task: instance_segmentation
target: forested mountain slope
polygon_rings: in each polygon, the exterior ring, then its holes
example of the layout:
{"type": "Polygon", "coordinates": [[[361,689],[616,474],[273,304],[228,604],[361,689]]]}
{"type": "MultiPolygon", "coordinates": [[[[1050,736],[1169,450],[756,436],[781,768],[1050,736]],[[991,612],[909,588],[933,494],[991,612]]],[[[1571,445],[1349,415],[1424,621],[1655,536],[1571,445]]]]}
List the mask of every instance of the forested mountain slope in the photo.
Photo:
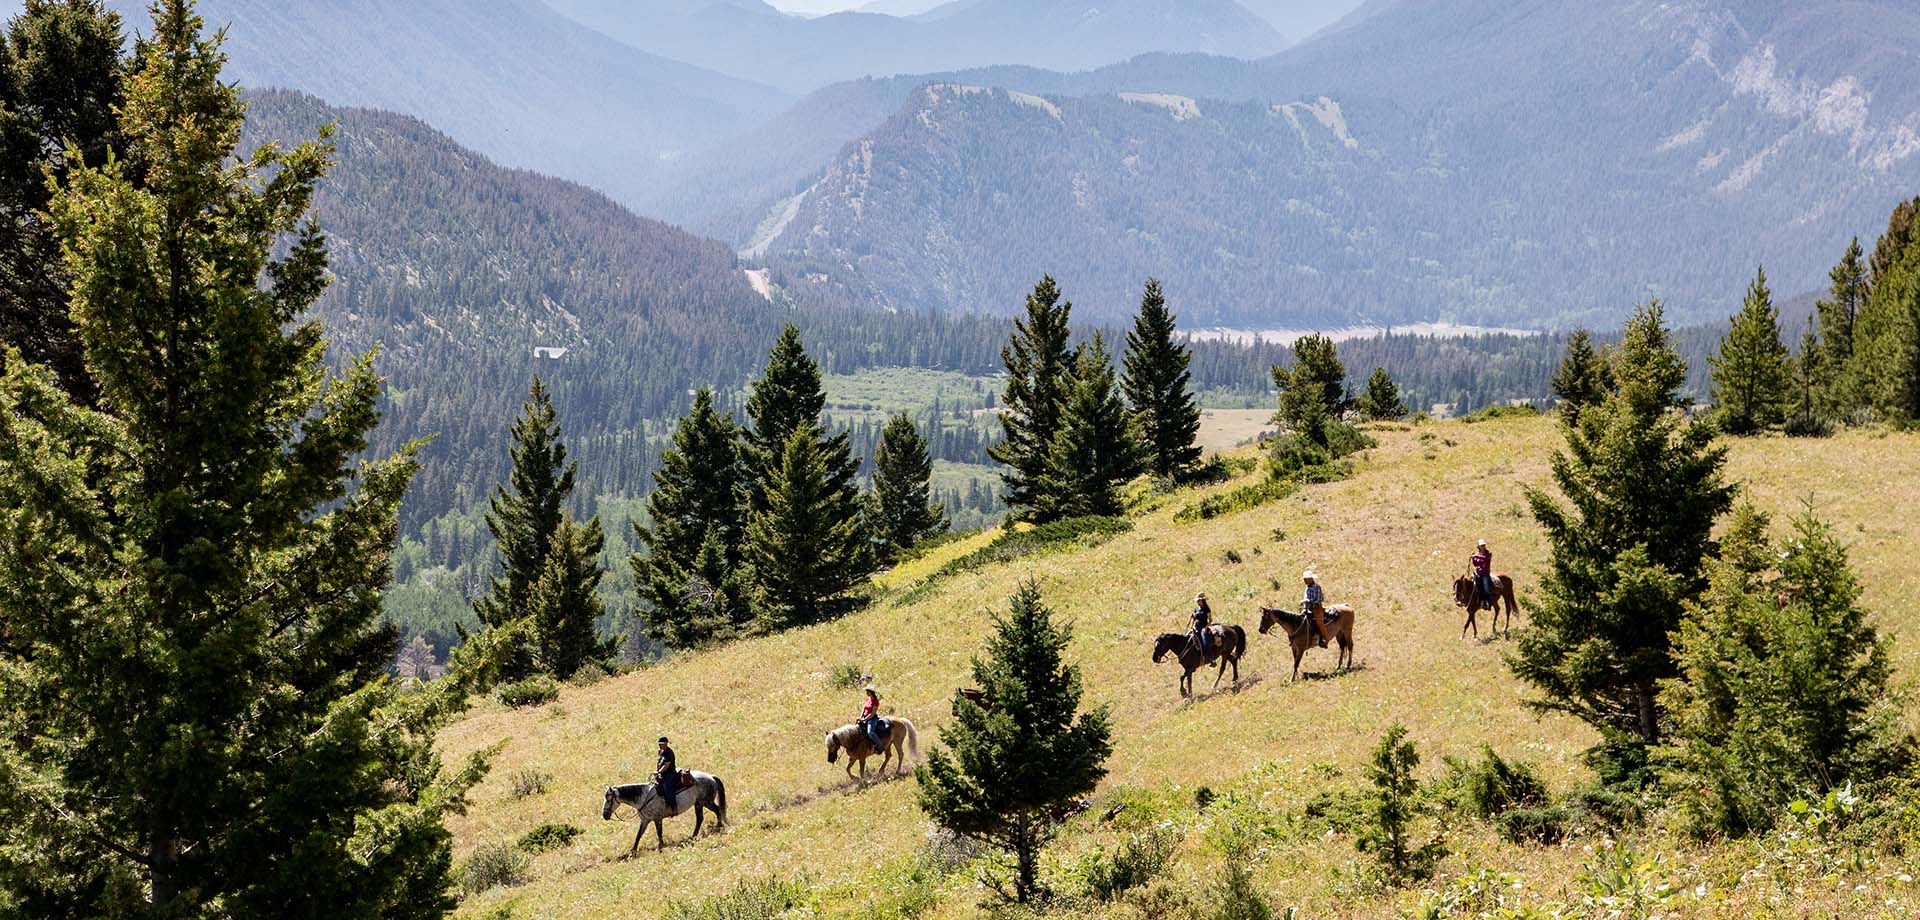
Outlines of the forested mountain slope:
{"type": "Polygon", "coordinates": [[[1066,87],[1039,104],[1021,97],[949,87],[917,90],[885,125],[844,148],[767,252],[778,274],[822,283],[863,302],[960,310],[1005,308],[1040,264],[1098,285],[1082,299],[1109,317],[1126,305],[1125,290],[1150,273],[1209,302],[1207,322],[1289,325],[1432,318],[1555,325],[1612,318],[1634,301],[1662,295],[1687,320],[1727,313],[1756,264],[1765,263],[1780,290],[1816,290],[1847,237],[1875,232],[1888,206],[1920,184],[1920,14],[1901,4],[1824,0],[1815,4],[1609,1],[1593,4],[1402,1],[1311,43],[1256,63],[1154,56],[1077,78],[1092,94],[1066,87]]]}
{"type": "Polygon", "coordinates": [[[846,79],[1022,63],[1070,72],[1110,64],[1150,51],[1192,51],[1246,58],[1263,57],[1283,48],[1287,42],[1270,23],[1234,0],[985,0],[951,4],[914,18],[859,11],[809,18],[788,15],[759,0],[644,0],[547,0],[553,8],[637,48],[800,93],[846,79]]]}
{"type": "MultiPolygon", "coordinates": [[[[1173,513],[1218,485],[1134,519],[1134,530],[1097,546],[992,565],[911,590],[942,558],[896,572],[878,604],[841,621],[686,655],[591,687],[564,689],[557,704],[514,711],[491,703],[448,733],[449,754],[508,742],[456,830],[460,858],[553,821],[581,828],[578,839],[533,858],[526,883],[469,897],[461,916],[565,916],[586,919],[656,915],[669,895],[692,904],[771,877],[803,884],[819,916],[979,917],[986,894],[971,866],[947,865],[909,779],[859,790],[821,756],[821,734],[855,716],[859,692],[832,684],[839,667],[874,676],[886,714],[914,721],[923,753],[935,747],[957,686],[970,686],[969,657],[981,655],[996,612],[1024,578],[1036,578],[1057,619],[1075,626],[1067,657],[1083,669],[1086,706],[1111,705],[1115,732],[1108,778],[1048,854],[1047,879],[1071,897],[1096,847],[1112,858],[1134,833],[1169,827],[1182,845],[1147,897],[1067,902],[1054,916],[1212,916],[1224,859],[1210,843],[1233,815],[1272,829],[1246,867],[1275,914],[1367,920],[1395,916],[1427,895],[1336,879],[1364,877],[1352,830],[1310,815],[1366,784],[1370,750],[1390,723],[1405,722],[1419,748],[1423,781],[1445,775],[1444,757],[1478,758],[1483,743],[1510,759],[1530,761],[1556,795],[1591,780],[1580,754],[1600,739],[1584,722],[1524,706],[1531,692],[1501,661],[1514,642],[1464,642],[1448,589],[1478,537],[1488,539],[1525,600],[1537,596],[1548,545],[1527,512],[1520,485],[1550,486],[1548,456],[1561,443],[1555,420],[1539,417],[1383,431],[1352,479],[1208,522],[1176,524],[1173,513]],[[645,780],[654,765],[649,739],[670,735],[683,765],[725,778],[732,827],[684,846],[690,819],[667,822],[668,849],[622,859],[636,824],[599,818],[602,785],[645,780]],[[1329,601],[1354,605],[1357,671],[1333,674],[1333,651],[1308,651],[1302,681],[1290,684],[1285,640],[1255,633],[1260,603],[1290,607],[1299,596],[1298,572],[1311,564],[1326,580],[1329,601]],[[1186,604],[1198,590],[1211,595],[1217,620],[1249,630],[1240,689],[1207,695],[1211,674],[1196,674],[1200,698],[1183,703],[1175,689],[1179,668],[1148,661],[1155,634],[1184,629],[1186,604]],[[511,778],[528,769],[551,779],[544,794],[515,796],[511,778]]],[[[1832,440],[1761,438],[1734,442],[1728,475],[1780,523],[1808,500],[1845,537],[1877,626],[1897,637],[1893,660],[1903,678],[1920,666],[1920,575],[1908,561],[1920,528],[1898,509],[1920,496],[1920,436],[1856,431],[1832,440]]],[[[1801,854],[1809,839],[1697,846],[1659,826],[1612,834],[1639,849],[1638,892],[1665,886],[1664,916],[1733,919],[1762,914],[1901,916],[1914,904],[1904,865],[1801,854]],[[1819,860],[1819,871],[1776,871],[1780,857],[1819,860]]],[[[1448,825],[1449,858],[1429,888],[1492,866],[1506,906],[1581,899],[1583,866],[1604,859],[1599,831],[1558,845],[1508,844],[1481,822],[1448,825]]],[[[1513,626],[1516,637],[1532,624],[1524,611],[1513,626]]]]}
{"type": "MultiPolygon", "coordinates": [[[[675,158],[699,151],[768,117],[790,101],[777,90],[627,47],[530,0],[298,0],[202,0],[197,10],[211,27],[228,26],[226,77],[252,88],[287,88],[313,94],[336,104],[366,106],[415,116],[498,162],[584,182],[628,202],[654,190],[675,158]]],[[[132,31],[145,31],[149,20],[143,0],[110,0],[132,31]]]]}

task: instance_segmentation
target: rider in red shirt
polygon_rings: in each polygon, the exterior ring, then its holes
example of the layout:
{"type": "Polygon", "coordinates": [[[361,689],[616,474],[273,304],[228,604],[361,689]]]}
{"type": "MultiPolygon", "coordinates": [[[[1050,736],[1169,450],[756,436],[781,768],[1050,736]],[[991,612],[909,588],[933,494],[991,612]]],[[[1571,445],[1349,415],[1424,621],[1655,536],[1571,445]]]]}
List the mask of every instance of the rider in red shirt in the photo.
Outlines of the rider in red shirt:
{"type": "Polygon", "coordinates": [[[1476,584],[1482,603],[1490,605],[1495,597],[1491,571],[1492,554],[1485,540],[1478,540],[1476,552],[1469,558],[1476,584]]]}
{"type": "Polygon", "coordinates": [[[879,735],[877,714],[879,698],[874,688],[870,685],[864,688],[865,698],[862,705],[859,723],[876,751],[883,749],[884,745],[879,735]]]}

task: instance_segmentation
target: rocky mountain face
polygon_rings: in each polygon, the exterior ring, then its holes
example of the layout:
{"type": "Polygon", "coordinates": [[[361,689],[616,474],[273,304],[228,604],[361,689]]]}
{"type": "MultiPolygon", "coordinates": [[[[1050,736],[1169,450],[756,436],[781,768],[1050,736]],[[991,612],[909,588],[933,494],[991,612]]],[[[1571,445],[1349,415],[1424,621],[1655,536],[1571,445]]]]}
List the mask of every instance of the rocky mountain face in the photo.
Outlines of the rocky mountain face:
{"type": "Polygon", "coordinates": [[[1512,325],[1611,321],[1637,301],[1662,296],[1683,319],[1726,313],[1760,263],[1781,291],[1814,290],[1851,235],[1875,233],[1892,203],[1920,186],[1920,14],[1901,3],[1824,0],[1820,3],[1614,0],[1575,6],[1541,0],[1398,0],[1294,50],[1254,62],[1158,55],[1035,87],[1013,74],[1003,89],[950,83],[915,88],[884,124],[842,148],[801,199],[788,201],[764,256],[778,276],[878,305],[1008,313],[1042,272],[1053,272],[1098,316],[1120,315],[1147,275],[1209,306],[1195,319],[1230,325],[1328,325],[1438,318],[1512,325]]]}

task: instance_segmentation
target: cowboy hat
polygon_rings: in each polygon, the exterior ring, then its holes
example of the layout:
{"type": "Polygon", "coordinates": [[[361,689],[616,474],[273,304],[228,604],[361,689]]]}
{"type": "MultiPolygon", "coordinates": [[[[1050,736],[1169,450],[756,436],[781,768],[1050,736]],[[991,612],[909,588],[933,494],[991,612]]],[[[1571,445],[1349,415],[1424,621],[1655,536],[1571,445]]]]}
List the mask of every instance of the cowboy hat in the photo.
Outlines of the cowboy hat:
{"type": "Polygon", "coordinates": [[[1195,595],[1195,601],[1202,601],[1207,600],[1207,596],[1204,592],[1200,592],[1195,595]]]}
{"type": "Polygon", "coordinates": [[[669,744],[669,739],[665,736],[661,736],[656,743],[663,744],[669,744]]]}
{"type": "Polygon", "coordinates": [[[1313,569],[1309,568],[1301,576],[1303,580],[1317,580],[1317,574],[1313,569]]]}
{"type": "Polygon", "coordinates": [[[1477,546],[1483,548],[1487,546],[1487,542],[1484,538],[1477,541],[1477,546]]]}

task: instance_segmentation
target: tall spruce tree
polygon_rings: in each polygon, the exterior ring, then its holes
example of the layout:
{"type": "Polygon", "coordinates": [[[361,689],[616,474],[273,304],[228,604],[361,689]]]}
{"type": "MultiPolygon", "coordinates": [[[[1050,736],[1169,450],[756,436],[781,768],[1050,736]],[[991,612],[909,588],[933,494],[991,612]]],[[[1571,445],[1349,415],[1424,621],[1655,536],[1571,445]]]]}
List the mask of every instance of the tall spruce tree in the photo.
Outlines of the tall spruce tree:
{"type": "Polygon", "coordinates": [[[944,505],[930,501],[932,465],[926,442],[908,415],[903,412],[895,415],[883,430],[875,452],[872,502],[873,538],[892,556],[946,530],[948,523],[944,505]]]}
{"type": "MultiPolygon", "coordinates": [[[[26,360],[51,366],[66,390],[84,402],[96,395],[83,363],[83,344],[70,318],[67,271],[47,213],[52,193],[47,177],[61,183],[74,166],[99,167],[113,150],[122,160],[128,156],[113,109],[123,101],[127,74],[120,17],[94,0],[33,0],[9,23],[0,47],[0,343],[19,348],[26,360]]],[[[141,171],[129,168],[121,174],[137,187],[145,180],[141,171]]]]}
{"type": "Polygon", "coordinates": [[[1615,385],[1608,361],[1593,346],[1591,335],[1585,328],[1574,331],[1567,340],[1566,353],[1551,381],[1551,391],[1558,401],[1562,413],[1569,425],[1576,425],[1583,409],[1601,404],[1615,385]]]}
{"type": "Polygon", "coordinates": [[[1167,307],[1159,281],[1148,280],[1132,330],[1127,334],[1122,386],[1138,426],[1149,473],[1157,477],[1174,477],[1199,461],[1202,451],[1196,442],[1200,423],[1200,410],[1190,390],[1190,351],[1176,339],[1176,319],[1167,307]]]}
{"type": "Polygon", "coordinates": [[[1748,533],[1730,534],[1725,544],[1732,554],[1714,565],[1710,591],[1687,615],[1675,640],[1681,675],[1665,683],[1661,701],[1675,716],[1675,746],[1661,751],[1668,784],[1688,794],[1675,797],[1702,832],[1738,834],[1769,829],[1790,802],[1852,785],[1869,790],[1906,769],[1914,761],[1915,741],[1902,725],[1901,694],[1894,688],[1890,640],[1877,633],[1860,604],[1861,588],[1837,536],[1809,513],[1796,520],[1791,537],[1767,551],[1763,518],[1758,541],[1748,533]]]}
{"type": "Polygon", "coordinates": [[[1071,302],[1062,302],[1055,280],[1045,276],[1026,300],[1026,316],[1015,321],[1015,329],[1001,355],[1008,374],[1001,415],[1003,439],[989,448],[990,457],[1007,468],[1001,472],[1010,519],[1041,523],[1054,519],[1045,497],[1044,478],[1048,470],[1048,458],[1074,376],[1074,356],[1069,347],[1071,302]]]}
{"type": "Polygon", "coordinates": [[[605,572],[600,560],[604,545],[604,535],[597,514],[583,526],[563,517],[555,531],[541,573],[530,589],[529,602],[535,664],[539,670],[561,678],[571,677],[582,665],[609,660],[617,650],[617,641],[602,640],[596,633],[596,621],[606,611],[597,591],[605,572]]]}
{"type": "Polygon", "coordinates": [[[1041,480],[1040,506],[1048,519],[1116,515],[1122,512],[1121,487],[1142,472],[1141,452],[1125,406],[1120,397],[1103,335],[1096,332],[1091,342],[1077,354],[1075,375],[1058,431],[1048,453],[1047,468],[1041,480]]]}
{"type": "Polygon", "coordinates": [[[380,617],[400,500],[416,467],[411,446],[390,458],[359,460],[377,420],[379,382],[368,356],[331,375],[322,330],[308,312],[326,284],[326,242],[306,216],[330,149],[315,142],[234,159],[245,110],[238,89],[220,80],[221,53],[186,0],[162,0],[117,117],[130,157],[68,173],[49,207],[97,409],[74,403],[50,371],[9,348],[0,359],[0,688],[7,727],[0,735],[0,911],[26,917],[426,918],[451,910],[450,837],[442,821],[486,770],[478,757],[446,772],[432,736],[460,707],[496,646],[484,639],[456,653],[452,678],[407,694],[385,676],[398,639],[380,617]]]}
{"type": "Polygon", "coordinates": [[[1309,335],[1294,342],[1295,363],[1286,368],[1275,366],[1271,369],[1273,383],[1280,392],[1277,420],[1291,430],[1298,431],[1315,417],[1337,419],[1346,408],[1345,367],[1338,358],[1336,344],[1327,336],[1309,335]]]}
{"type": "Polygon", "coordinates": [[[645,632],[653,640],[678,649],[731,637],[751,623],[742,559],[745,525],[746,486],[741,432],[731,418],[716,409],[711,391],[703,388],[696,392],[690,411],[677,425],[672,446],[663,452],[647,504],[649,526],[636,525],[636,535],[647,551],[631,558],[636,582],[652,607],[645,620],[645,632]]]}
{"type": "Polygon", "coordinates": [[[1619,388],[1565,429],[1566,447],[1552,458],[1553,478],[1567,505],[1541,489],[1528,488],[1527,498],[1549,541],[1551,561],[1531,610],[1534,622],[1508,660],[1511,669],[1542,693],[1534,705],[1579,716],[1611,739],[1634,738],[1647,745],[1659,741],[1665,725],[1657,699],[1658,682],[1676,675],[1669,640],[1685,603],[1703,591],[1714,523],[1730,506],[1734,490],[1723,478],[1726,450],[1712,445],[1712,426],[1688,423],[1674,408],[1687,368],[1674,349],[1658,302],[1639,309],[1628,324],[1614,367],[1619,388]]]}
{"type": "Polygon", "coordinates": [[[1385,369],[1376,367],[1369,377],[1364,394],[1359,401],[1357,407],[1370,421],[1397,419],[1406,415],[1408,411],[1397,386],[1385,369]]]}
{"type": "Polygon", "coordinates": [[[926,764],[917,769],[919,807],[938,825],[1011,854],[1016,864],[1012,900],[1027,903],[1040,891],[1038,862],[1041,851],[1057,831],[1071,801],[1092,791],[1106,772],[1102,764],[1110,753],[1111,721],[1105,706],[1079,714],[1083,686],[1078,668],[1064,660],[1071,628],[1056,624],[1035,582],[1022,583],[1004,617],[995,616],[995,636],[989,640],[986,658],[972,660],[973,685],[982,691],[984,706],[955,695],[954,720],[940,732],[944,750],[931,750],[926,764]]]}
{"type": "Polygon", "coordinates": [[[1799,351],[1791,361],[1790,404],[1788,408],[1785,430],[1789,435],[1802,437],[1823,436],[1831,432],[1832,415],[1835,410],[1830,383],[1835,362],[1815,333],[1815,317],[1809,316],[1799,351]]]}
{"type": "MultiPolygon", "coordinates": [[[[536,377],[530,386],[528,399],[511,429],[509,492],[508,486],[496,486],[485,518],[500,555],[502,572],[494,578],[488,593],[474,600],[475,615],[489,628],[503,629],[529,618],[532,586],[544,570],[554,537],[567,513],[564,505],[573,489],[578,463],[569,461],[551,398],[543,381],[536,377]]],[[[535,672],[534,637],[530,634],[505,663],[502,677],[515,681],[535,672]]]]}
{"type": "Polygon", "coordinates": [[[765,371],[754,383],[745,406],[749,427],[746,432],[746,447],[743,458],[748,469],[750,506],[756,511],[765,508],[764,487],[783,460],[786,445],[793,432],[809,425],[820,425],[825,403],[825,394],[819,365],[806,351],[797,327],[787,324],[770,352],[765,371]]]}
{"type": "Polygon", "coordinates": [[[1830,272],[1831,285],[1829,297],[1817,302],[1818,336],[1821,351],[1813,362],[1824,371],[1819,401],[1830,413],[1844,417],[1862,406],[1859,382],[1853,378],[1857,322],[1870,294],[1870,286],[1863,252],[1859,239],[1855,237],[1840,261],[1830,272]]]}
{"type": "Polygon", "coordinates": [[[1784,420],[1791,378],[1789,353],[1783,341],[1763,268],[1758,272],[1745,297],[1741,311],[1732,318],[1731,326],[1721,342],[1718,354],[1709,357],[1714,395],[1721,424],[1729,434],[1741,435],[1759,432],[1784,420]]]}
{"type": "Polygon", "coordinates": [[[1856,353],[1852,380],[1857,384],[1862,397],[1882,418],[1899,423],[1920,418],[1920,234],[1914,224],[1920,221],[1920,199],[1902,203],[1890,220],[1888,232],[1877,243],[1872,261],[1874,273],[1870,294],[1856,324],[1856,353]]]}
{"type": "Polygon", "coordinates": [[[822,622],[851,610],[858,602],[857,590],[872,571],[857,493],[850,498],[835,469],[845,461],[811,422],[795,430],[789,437],[780,462],[765,485],[766,509],[753,512],[747,529],[746,558],[753,568],[758,627],[768,632],[822,622]]]}

